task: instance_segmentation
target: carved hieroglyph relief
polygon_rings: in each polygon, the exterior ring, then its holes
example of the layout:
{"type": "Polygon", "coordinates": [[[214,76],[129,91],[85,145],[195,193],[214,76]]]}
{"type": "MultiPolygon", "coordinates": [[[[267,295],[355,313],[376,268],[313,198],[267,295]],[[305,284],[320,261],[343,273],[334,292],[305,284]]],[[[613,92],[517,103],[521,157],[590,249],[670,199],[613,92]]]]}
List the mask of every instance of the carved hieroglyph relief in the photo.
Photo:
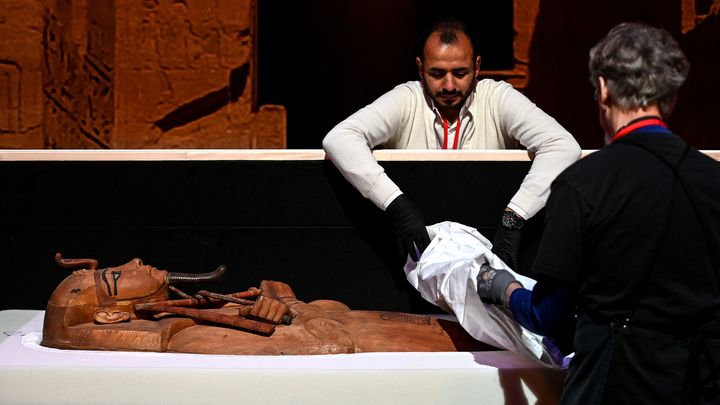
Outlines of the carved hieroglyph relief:
{"type": "Polygon", "coordinates": [[[45,124],[47,146],[58,148],[90,147],[111,148],[285,148],[285,112],[282,106],[264,106],[257,108],[255,90],[255,54],[254,43],[256,3],[252,0],[106,0],[102,8],[88,1],[58,0],[46,8],[44,19],[44,91],[46,98],[45,124]]]}

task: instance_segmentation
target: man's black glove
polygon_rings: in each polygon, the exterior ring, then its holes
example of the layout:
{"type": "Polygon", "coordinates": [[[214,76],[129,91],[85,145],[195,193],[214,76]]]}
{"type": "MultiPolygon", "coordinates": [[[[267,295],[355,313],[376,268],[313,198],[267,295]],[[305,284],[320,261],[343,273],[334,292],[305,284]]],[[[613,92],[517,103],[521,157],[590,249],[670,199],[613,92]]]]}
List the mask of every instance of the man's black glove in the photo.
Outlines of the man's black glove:
{"type": "Polygon", "coordinates": [[[402,194],[390,203],[385,212],[388,214],[390,221],[393,226],[399,249],[404,259],[409,254],[414,261],[418,261],[420,256],[430,242],[430,239],[426,229],[423,216],[418,206],[403,194],[402,194]]]}
{"type": "Polygon", "coordinates": [[[518,271],[518,254],[521,236],[521,230],[524,224],[524,219],[518,215],[513,211],[504,211],[500,224],[497,229],[494,238],[492,252],[496,255],[512,269],[518,271]]]}
{"type": "Polygon", "coordinates": [[[502,269],[493,269],[486,263],[481,266],[477,279],[477,285],[478,293],[482,301],[488,303],[498,305],[505,305],[505,296],[508,285],[513,282],[517,281],[513,275],[509,271],[502,269]]]}

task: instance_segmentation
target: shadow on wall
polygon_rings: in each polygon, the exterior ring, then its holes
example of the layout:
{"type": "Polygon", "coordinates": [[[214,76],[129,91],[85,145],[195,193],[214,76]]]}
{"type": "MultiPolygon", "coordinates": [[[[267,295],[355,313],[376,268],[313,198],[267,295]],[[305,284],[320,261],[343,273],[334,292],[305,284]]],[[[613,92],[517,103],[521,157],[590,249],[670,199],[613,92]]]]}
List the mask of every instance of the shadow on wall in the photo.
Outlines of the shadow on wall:
{"type": "Polygon", "coordinates": [[[229,76],[229,84],[219,89],[191,101],[176,108],[162,118],[158,120],[154,123],[163,133],[175,128],[185,125],[221,110],[231,102],[237,102],[244,92],[250,73],[250,64],[246,63],[231,70],[229,76]]]}

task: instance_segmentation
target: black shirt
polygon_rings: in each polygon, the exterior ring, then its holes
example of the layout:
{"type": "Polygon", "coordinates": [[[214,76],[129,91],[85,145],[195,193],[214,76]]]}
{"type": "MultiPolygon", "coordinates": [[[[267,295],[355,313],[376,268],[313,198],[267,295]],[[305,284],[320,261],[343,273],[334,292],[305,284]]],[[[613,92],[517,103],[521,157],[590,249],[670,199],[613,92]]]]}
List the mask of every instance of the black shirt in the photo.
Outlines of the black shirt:
{"type": "Polygon", "coordinates": [[[562,173],[553,183],[546,211],[546,227],[533,269],[538,279],[562,280],[577,286],[579,308],[613,318],[622,317],[638,303],[636,318],[639,323],[662,329],[689,328],[706,320],[711,312],[717,312],[720,307],[720,276],[716,272],[720,257],[720,163],[693,149],[689,149],[685,158],[686,145],[678,136],[670,133],[638,131],[631,133],[577,162],[562,173]],[[676,182],[672,168],[683,158],[678,170],[683,183],[676,182]],[[643,281],[648,269],[652,269],[647,281],[643,281]]]}
{"type": "MultiPolygon", "coordinates": [[[[717,271],[720,256],[720,164],[686,145],[678,136],[658,129],[650,133],[647,127],[626,135],[568,168],[553,183],[546,211],[546,228],[539,249],[534,269],[539,285],[570,285],[578,304],[579,314],[573,346],[575,354],[570,364],[561,403],[644,404],[676,404],[686,395],[685,383],[691,373],[704,368],[691,359],[696,347],[696,331],[717,325],[713,319],[720,317],[720,276],[717,271]]],[[[704,358],[716,361],[718,353],[715,349],[704,358]]],[[[714,378],[703,375],[702,384],[714,378]]]]}

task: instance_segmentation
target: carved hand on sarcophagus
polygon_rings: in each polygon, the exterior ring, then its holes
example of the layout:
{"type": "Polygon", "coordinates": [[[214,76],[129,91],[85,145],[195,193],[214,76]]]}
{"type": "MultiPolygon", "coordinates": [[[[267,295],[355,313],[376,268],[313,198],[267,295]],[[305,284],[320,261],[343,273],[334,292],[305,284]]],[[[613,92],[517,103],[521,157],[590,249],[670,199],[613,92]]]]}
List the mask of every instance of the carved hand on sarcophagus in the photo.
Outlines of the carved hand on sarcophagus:
{"type": "Polygon", "coordinates": [[[178,288],[175,284],[215,281],[225,273],[225,267],[221,266],[214,272],[198,274],[172,273],[143,264],[138,258],[118,267],[97,269],[97,261],[90,259],[62,259],[58,254],[57,263],[64,267],[86,267],[71,273],[54,291],[48,303],[45,319],[42,344],[46,346],[68,349],[118,350],[227,354],[323,354],[386,351],[430,351],[495,350],[471,338],[456,322],[428,316],[395,312],[351,310],[341,302],[330,300],[318,300],[306,303],[297,299],[289,285],[276,281],[262,281],[259,287],[231,294],[220,294],[202,290],[191,296],[178,288]],[[169,299],[170,292],[178,294],[180,299],[169,299]]]}
{"type": "Polygon", "coordinates": [[[289,309],[285,304],[275,299],[262,295],[260,295],[253,305],[240,308],[239,315],[246,317],[253,317],[268,321],[275,324],[280,324],[283,320],[287,321],[284,323],[290,324],[290,316],[288,315],[289,309]]]}

